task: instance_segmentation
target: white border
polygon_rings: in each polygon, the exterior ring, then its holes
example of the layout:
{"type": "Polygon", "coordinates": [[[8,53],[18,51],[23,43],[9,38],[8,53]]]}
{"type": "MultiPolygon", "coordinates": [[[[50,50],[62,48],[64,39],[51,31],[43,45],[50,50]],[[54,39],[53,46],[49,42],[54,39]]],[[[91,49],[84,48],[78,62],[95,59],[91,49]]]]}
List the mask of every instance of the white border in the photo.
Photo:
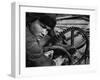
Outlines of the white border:
{"type": "MultiPolygon", "coordinates": [[[[13,3],[13,4],[12,8],[13,6],[15,9],[14,13],[13,13],[15,17],[13,18],[12,19],[13,23],[14,22],[16,23],[12,25],[14,27],[15,25],[15,39],[14,37],[15,41],[16,42],[12,42],[16,44],[12,46],[16,47],[15,48],[15,55],[12,55],[12,60],[13,58],[12,65],[12,74],[14,77],[29,76],[33,76],[46,75],[44,76],[49,75],[58,75],[56,74],[60,75],[60,74],[62,75],[68,73],[68,74],[71,73],[79,73],[90,72],[94,72],[96,69],[96,54],[94,48],[95,31],[96,33],[95,26],[95,20],[96,22],[95,17],[96,17],[95,15],[95,11],[96,13],[95,9],[81,8],[83,9],[78,8],[74,8],[70,7],[66,8],[54,7],[48,7],[32,6],[32,4],[25,4],[13,3]],[[25,65],[25,39],[26,41],[25,36],[25,12],[38,12],[51,13],[55,13],[72,14],[79,14],[90,15],[90,35],[93,35],[90,38],[90,45],[91,43],[90,50],[90,55],[91,53],[90,58],[91,56],[90,61],[91,62],[90,65],[80,65],[76,66],[78,65],[72,66],[64,66],[48,67],[41,67],[26,68],[25,65]]],[[[13,52],[12,54],[14,54],[13,52]]]]}

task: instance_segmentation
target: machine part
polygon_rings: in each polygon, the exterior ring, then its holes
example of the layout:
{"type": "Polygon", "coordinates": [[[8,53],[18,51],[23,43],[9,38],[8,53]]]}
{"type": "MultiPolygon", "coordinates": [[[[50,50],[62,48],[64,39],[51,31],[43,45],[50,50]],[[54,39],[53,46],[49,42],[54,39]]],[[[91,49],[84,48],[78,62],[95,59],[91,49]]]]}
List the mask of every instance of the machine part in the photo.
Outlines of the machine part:
{"type": "Polygon", "coordinates": [[[87,57],[89,60],[89,41],[87,36],[84,30],[81,29],[77,27],[71,27],[66,29],[62,32],[61,32],[57,35],[53,36],[52,40],[51,41],[53,42],[53,46],[49,47],[48,46],[46,50],[48,51],[49,50],[54,50],[54,52],[53,56],[56,55],[56,58],[55,59],[59,57],[62,55],[64,56],[61,57],[67,58],[65,59],[70,59],[68,61],[68,65],[82,64],[81,63],[84,59],[85,61],[85,65],[86,63],[87,57]],[[83,43],[82,41],[79,45],[74,45],[74,33],[75,31],[79,31],[77,32],[82,35],[83,39],[83,43]],[[64,34],[68,32],[71,32],[71,39],[70,37],[71,41],[71,45],[63,44],[64,43],[61,44],[57,44],[57,41],[59,43],[60,40],[64,40],[67,41],[67,40],[64,35],[64,34]],[[79,56],[75,58],[75,54],[77,53],[79,49],[83,47],[84,46],[86,46],[84,53],[82,55],[81,54],[79,58],[79,56]],[[57,53],[62,52],[59,54],[57,53]],[[62,54],[64,53],[64,55],[62,54]],[[57,52],[58,51],[60,52],[57,52]],[[64,57],[65,56],[67,57],[64,57]]]}

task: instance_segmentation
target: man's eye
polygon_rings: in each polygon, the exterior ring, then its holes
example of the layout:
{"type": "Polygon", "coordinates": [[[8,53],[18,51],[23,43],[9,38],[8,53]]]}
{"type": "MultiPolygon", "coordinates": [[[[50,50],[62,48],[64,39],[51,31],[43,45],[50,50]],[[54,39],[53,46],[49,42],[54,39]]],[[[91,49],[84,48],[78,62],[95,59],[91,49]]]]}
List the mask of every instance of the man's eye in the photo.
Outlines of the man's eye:
{"type": "Polygon", "coordinates": [[[46,26],[41,26],[44,28],[46,28],[46,26]]]}
{"type": "Polygon", "coordinates": [[[39,25],[44,28],[45,26],[41,24],[39,25]]]}
{"type": "Polygon", "coordinates": [[[43,27],[41,28],[46,28],[46,25],[41,24],[39,25],[43,27]]]}

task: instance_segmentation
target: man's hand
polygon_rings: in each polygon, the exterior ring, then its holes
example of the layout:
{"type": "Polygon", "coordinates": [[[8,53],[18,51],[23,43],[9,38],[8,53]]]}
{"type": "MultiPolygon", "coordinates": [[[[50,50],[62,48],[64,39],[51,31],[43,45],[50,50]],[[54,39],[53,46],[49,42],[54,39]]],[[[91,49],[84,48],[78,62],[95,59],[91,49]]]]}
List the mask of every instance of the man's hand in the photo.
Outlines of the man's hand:
{"type": "Polygon", "coordinates": [[[54,51],[52,50],[45,52],[44,55],[49,58],[52,59],[54,51]]]}

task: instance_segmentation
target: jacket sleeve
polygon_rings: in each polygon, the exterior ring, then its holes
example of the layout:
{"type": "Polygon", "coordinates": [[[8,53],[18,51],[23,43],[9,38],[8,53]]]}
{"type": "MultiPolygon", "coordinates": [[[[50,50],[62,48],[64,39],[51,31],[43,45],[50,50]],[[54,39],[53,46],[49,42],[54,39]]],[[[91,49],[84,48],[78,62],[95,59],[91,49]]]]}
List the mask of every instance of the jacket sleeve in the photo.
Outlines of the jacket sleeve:
{"type": "Polygon", "coordinates": [[[26,54],[28,57],[29,58],[39,57],[41,54],[41,49],[38,44],[34,36],[32,36],[32,35],[27,28],[26,33],[26,54]]]}

